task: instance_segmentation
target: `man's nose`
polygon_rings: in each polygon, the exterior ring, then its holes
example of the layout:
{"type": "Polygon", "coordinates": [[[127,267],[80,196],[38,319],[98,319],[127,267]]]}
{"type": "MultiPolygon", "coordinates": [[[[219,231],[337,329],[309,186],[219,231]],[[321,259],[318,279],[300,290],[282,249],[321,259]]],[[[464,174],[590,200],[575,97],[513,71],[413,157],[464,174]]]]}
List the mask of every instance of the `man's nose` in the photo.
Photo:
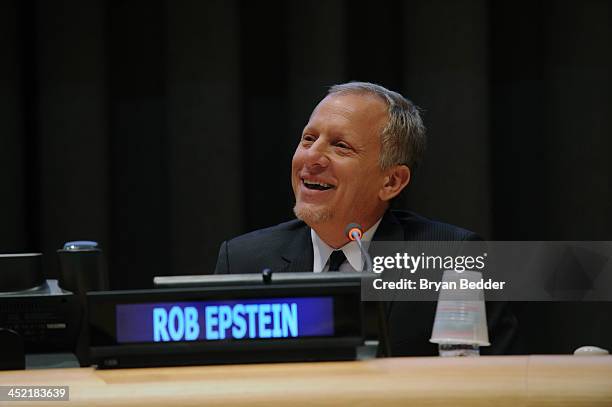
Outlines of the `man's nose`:
{"type": "Polygon", "coordinates": [[[328,151],[327,147],[323,141],[319,139],[312,145],[306,151],[306,165],[310,167],[317,167],[326,168],[329,164],[330,161],[328,155],[328,151]]]}

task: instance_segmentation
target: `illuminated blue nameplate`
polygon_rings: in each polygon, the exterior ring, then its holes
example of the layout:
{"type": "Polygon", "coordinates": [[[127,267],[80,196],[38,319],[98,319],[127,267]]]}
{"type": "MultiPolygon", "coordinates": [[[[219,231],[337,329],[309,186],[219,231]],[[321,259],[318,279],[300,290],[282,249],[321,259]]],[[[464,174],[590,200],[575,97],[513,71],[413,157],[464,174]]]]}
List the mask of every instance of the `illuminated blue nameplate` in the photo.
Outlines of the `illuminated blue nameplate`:
{"type": "Polygon", "coordinates": [[[228,301],[172,302],[136,304],[117,304],[116,309],[116,337],[118,343],[237,340],[310,337],[317,336],[334,336],[334,314],[332,297],[307,297],[300,298],[249,299],[228,301]]]}

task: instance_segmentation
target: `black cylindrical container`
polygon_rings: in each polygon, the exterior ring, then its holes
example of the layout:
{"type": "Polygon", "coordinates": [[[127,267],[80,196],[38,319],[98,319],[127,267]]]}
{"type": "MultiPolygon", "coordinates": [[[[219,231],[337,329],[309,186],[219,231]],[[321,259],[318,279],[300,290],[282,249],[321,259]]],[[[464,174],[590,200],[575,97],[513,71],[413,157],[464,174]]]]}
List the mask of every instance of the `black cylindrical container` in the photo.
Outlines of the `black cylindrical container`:
{"type": "Polygon", "coordinates": [[[90,366],[88,313],[86,292],[91,291],[109,290],[108,273],[102,250],[98,246],[97,242],[89,241],[75,241],[65,243],[63,249],[57,250],[58,259],[60,268],[59,284],[61,288],[72,292],[77,296],[82,312],[82,317],[75,352],[81,366],[90,366]]]}
{"type": "Polygon", "coordinates": [[[60,269],[59,286],[78,295],[83,295],[88,291],[109,290],[108,273],[102,250],[99,248],[97,243],[92,241],[74,241],[65,243],[64,248],[57,251],[60,269]]]}

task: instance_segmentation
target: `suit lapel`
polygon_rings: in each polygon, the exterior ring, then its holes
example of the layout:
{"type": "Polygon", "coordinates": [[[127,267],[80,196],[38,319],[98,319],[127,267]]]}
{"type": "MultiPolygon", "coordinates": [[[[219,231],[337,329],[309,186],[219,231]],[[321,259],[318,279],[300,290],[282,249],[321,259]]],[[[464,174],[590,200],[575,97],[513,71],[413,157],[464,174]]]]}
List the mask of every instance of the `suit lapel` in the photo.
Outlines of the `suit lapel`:
{"type": "Polygon", "coordinates": [[[296,233],[294,238],[287,242],[281,253],[281,257],[286,263],[284,267],[278,271],[283,272],[313,272],[313,252],[310,228],[304,224],[296,233]]]}

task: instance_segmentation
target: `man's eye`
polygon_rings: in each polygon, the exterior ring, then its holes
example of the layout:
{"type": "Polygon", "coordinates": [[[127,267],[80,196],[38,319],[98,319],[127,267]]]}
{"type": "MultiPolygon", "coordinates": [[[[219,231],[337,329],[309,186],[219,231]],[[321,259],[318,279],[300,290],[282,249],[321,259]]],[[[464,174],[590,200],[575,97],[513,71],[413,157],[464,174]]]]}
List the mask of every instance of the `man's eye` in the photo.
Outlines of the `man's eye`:
{"type": "Polygon", "coordinates": [[[350,149],[350,146],[347,144],[343,142],[340,142],[336,143],[336,146],[342,149],[350,149]]]}
{"type": "Polygon", "coordinates": [[[305,142],[311,142],[315,141],[315,137],[307,134],[302,136],[302,141],[305,142]]]}

